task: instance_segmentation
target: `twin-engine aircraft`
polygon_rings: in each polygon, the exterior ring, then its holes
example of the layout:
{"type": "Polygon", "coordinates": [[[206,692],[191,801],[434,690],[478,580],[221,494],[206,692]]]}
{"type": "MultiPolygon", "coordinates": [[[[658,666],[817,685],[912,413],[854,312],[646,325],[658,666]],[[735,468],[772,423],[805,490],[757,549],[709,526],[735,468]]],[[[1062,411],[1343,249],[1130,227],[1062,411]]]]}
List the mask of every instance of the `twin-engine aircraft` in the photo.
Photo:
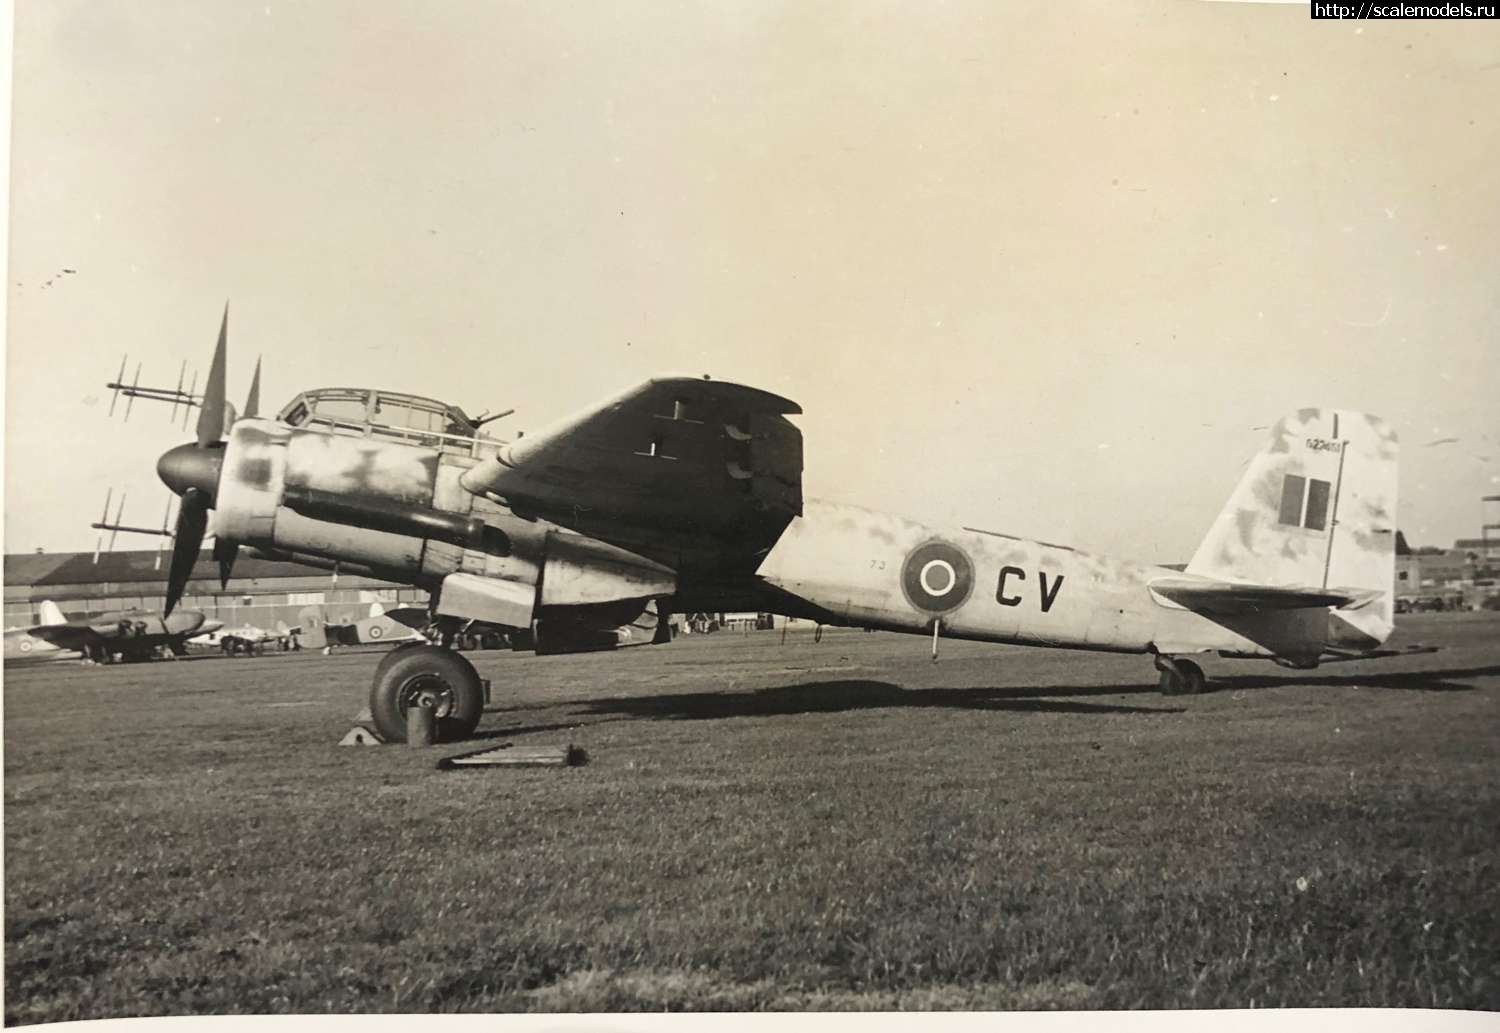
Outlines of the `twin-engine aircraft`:
{"type": "Polygon", "coordinates": [[[8,630],[4,633],[4,662],[8,664],[70,659],[80,659],[103,663],[119,660],[128,662],[152,659],[164,649],[173,657],[185,655],[187,641],[214,632],[221,625],[216,621],[208,621],[200,611],[180,610],[164,616],[142,610],[112,611],[81,619],[69,621],[56,604],[49,600],[41,604],[41,624],[28,628],[8,630]]]}
{"type": "Polygon", "coordinates": [[[167,611],[181,599],[212,509],[222,578],[241,544],[265,555],[368,575],[429,590],[432,643],[387,653],[375,672],[370,705],[382,736],[401,741],[410,706],[433,707],[444,739],[466,738],[481,719],[481,681],[470,663],[447,645],[471,627],[497,627],[545,654],[614,647],[622,627],[653,620],[662,643],[671,612],[766,611],[823,622],[955,638],[1151,655],[1165,693],[1202,691],[1205,677],[1192,656],[1258,657],[1305,669],[1325,660],[1375,656],[1392,629],[1397,436],[1382,419],[1356,412],[1305,408],[1279,421],[1185,571],[1152,566],[972,528],[939,527],[847,505],[803,499],[801,432],[786,418],[802,411],[792,401],[749,386],[678,376],[653,379],[572,418],[508,442],[488,438],[459,409],[426,399],[377,390],[331,389],[304,393],[273,418],[234,418],[224,403],[225,327],[221,331],[193,442],[172,449],[158,461],[159,477],[182,498],[167,588],[167,611]]]}

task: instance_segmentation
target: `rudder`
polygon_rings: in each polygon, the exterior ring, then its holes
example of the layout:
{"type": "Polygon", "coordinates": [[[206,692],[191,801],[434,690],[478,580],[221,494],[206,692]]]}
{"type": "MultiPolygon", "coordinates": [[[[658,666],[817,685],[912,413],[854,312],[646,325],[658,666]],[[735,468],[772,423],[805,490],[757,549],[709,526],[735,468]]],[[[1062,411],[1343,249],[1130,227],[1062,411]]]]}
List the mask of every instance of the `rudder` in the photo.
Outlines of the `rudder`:
{"type": "Polygon", "coordinates": [[[1303,409],[1278,421],[1265,448],[1254,459],[1186,569],[1188,573],[1232,582],[1347,590],[1363,601],[1335,610],[1329,644],[1365,647],[1382,643],[1392,630],[1398,442],[1396,432],[1380,417],[1346,410],[1303,409]]]}

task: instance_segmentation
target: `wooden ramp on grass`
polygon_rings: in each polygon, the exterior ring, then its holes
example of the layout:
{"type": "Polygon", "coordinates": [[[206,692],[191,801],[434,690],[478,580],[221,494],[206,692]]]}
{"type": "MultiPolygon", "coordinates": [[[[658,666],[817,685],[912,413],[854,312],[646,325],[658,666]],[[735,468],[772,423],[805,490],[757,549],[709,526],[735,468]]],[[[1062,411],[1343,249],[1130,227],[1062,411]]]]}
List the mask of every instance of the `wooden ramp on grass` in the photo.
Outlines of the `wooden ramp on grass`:
{"type": "Polygon", "coordinates": [[[512,743],[477,751],[444,758],[437,762],[438,769],[445,770],[464,768],[495,767],[575,766],[585,764],[587,757],[585,751],[571,744],[556,746],[517,746],[512,743]]]}

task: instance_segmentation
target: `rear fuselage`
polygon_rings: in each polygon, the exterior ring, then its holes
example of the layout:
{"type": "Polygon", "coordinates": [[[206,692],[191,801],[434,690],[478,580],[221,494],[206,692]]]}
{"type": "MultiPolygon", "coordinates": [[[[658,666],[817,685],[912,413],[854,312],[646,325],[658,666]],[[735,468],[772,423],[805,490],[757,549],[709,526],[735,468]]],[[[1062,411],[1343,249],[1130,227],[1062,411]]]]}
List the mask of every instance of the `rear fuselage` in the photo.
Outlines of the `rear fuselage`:
{"type": "Polygon", "coordinates": [[[1314,661],[1332,644],[1338,624],[1325,607],[1212,617],[1185,608],[1152,590],[1153,580],[1184,578],[1180,571],[1083,552],[1072,548],[973,529],[937,528],[894,515],[808,499],[802,516],[794,520],[757,572],[767,584],[814,607],[831,622],[931,634],[936,620],[944,637],[1133,653],[1185,654],[1211,651],[1238,656],[1279,657],[1298,662],[1314,661]]]}

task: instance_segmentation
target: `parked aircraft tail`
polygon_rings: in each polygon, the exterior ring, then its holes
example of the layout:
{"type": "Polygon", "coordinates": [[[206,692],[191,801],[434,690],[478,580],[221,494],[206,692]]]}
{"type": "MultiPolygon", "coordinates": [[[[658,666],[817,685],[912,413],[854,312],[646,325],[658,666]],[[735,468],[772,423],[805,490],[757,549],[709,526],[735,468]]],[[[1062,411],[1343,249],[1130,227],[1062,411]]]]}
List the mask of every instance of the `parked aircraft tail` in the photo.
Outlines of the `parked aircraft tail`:
{"type": "Polygon", "coordinates": [[[305,648],[320,649],[329,644],[327,635],[325,615],[321,606],[311,605],[303,608],[299,613],[300,641],[305,648]]]}
{"type": "Polygon", "coordinates": [[[1384,641],[1393,627],[1395,531],[1398,445],[1396,432],[1379,417],[1345,410],[1303,409],[1278,421],[1265,448],[1255,457],[1186,569],[1187,573],[1234,583],[1335,591],[1353,597],[1354,601],[1335,609],[1329,636],[1330,647],[1370,648],[1384,641]]]}
{"type": "Polygon", "coordinates": [[[67,618],[55,602],[51,600],[44,600],[40,605],[39,609],[40,625],[44,626],[59,625],[68,623],[67,618]]]}

